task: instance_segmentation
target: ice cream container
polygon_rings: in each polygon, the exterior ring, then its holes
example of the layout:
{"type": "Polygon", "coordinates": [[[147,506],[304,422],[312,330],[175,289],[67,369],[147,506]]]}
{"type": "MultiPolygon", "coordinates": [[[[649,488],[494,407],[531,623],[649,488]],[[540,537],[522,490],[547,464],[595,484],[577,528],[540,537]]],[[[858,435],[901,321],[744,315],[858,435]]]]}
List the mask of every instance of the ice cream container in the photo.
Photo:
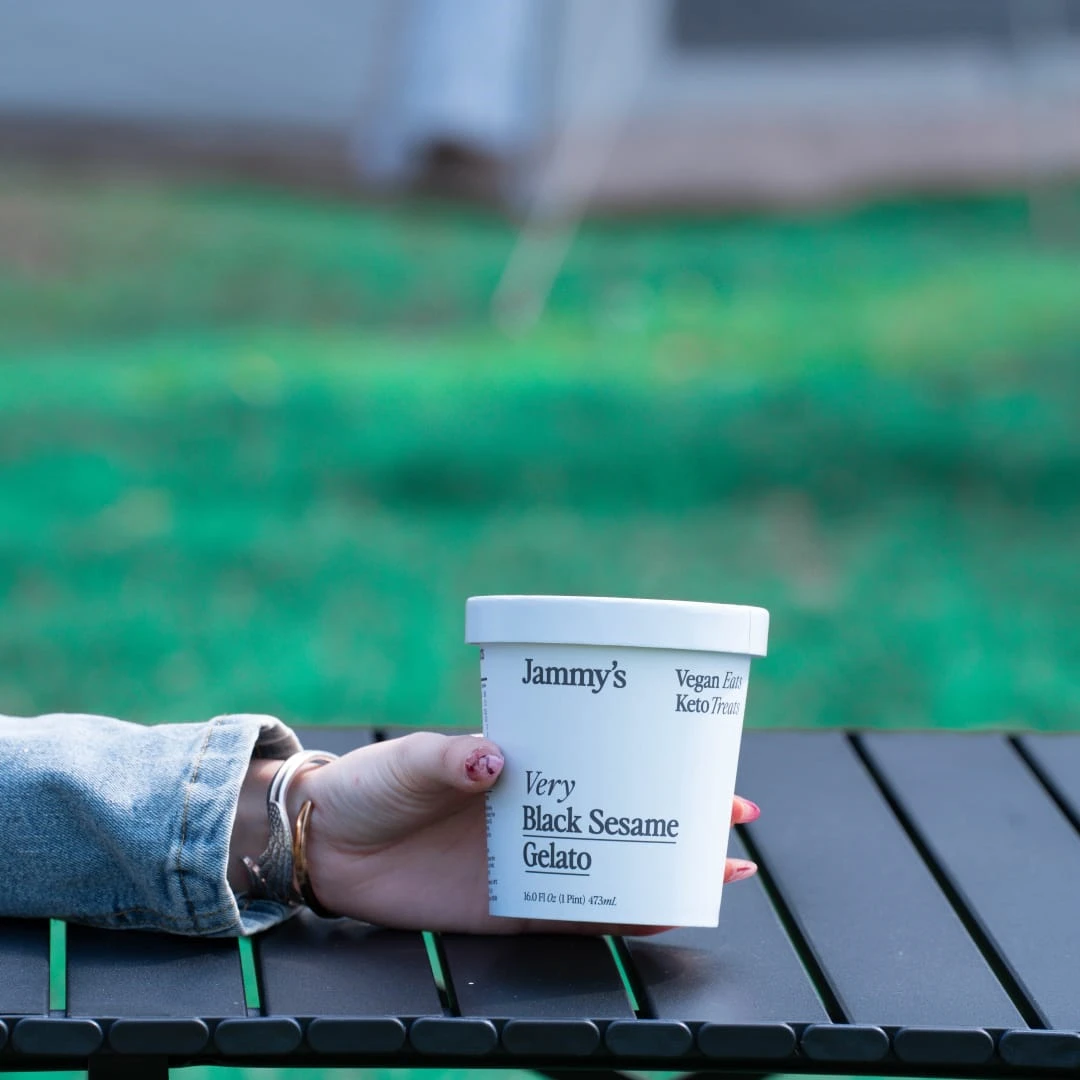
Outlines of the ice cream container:
{"type": "Polygon", "coordinates": [[[486,798],[490,914],[499,916],[641,925],[714,926],[718,924],[727,841],[752,656],[765,656],[770,615],[758,607],[666,600],[595,597],[506,595],[471,597],[466,604],[466,641],[480,646],[483,732],[503,749],[506,763],[499,781],[486,798]]]}

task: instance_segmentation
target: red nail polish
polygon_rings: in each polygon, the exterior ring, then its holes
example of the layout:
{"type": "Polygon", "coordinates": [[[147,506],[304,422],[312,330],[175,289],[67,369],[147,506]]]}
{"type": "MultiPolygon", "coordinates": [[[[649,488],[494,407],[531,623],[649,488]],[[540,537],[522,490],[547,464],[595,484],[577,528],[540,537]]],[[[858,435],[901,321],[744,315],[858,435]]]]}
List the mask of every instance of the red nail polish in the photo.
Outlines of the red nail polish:
{"type": "Polygon", "coordinates": [[[471,780],[478,780],[493,776],[500,772],[504,762],[503,758],[496,754],[475,752],[466,760],[466,770],[471,780]]]}

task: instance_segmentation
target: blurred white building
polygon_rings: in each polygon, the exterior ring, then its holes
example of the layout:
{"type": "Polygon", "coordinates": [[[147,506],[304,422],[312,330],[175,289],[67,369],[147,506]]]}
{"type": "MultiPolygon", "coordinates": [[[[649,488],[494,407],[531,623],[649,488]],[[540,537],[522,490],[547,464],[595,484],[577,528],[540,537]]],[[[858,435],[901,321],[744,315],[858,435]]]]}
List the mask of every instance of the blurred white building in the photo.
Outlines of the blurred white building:
{"type": "Polygon", "coordinates": [[[497,190],[511,202],[568,205],[816,199],[851,190],[998,183],[1080,171],[1080,0],[578,0],[190,0],[182,6],[134,0],[0,0],[0,147],[77,154],[145,153],[390,185],[429,180],[497,190]]]}

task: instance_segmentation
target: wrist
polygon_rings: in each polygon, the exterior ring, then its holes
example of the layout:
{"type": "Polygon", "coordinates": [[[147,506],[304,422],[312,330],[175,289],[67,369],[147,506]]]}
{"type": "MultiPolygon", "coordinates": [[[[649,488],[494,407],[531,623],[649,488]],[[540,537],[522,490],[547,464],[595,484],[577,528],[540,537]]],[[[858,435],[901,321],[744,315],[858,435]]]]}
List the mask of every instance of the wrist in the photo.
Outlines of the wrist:
{"type": "Polygon", "coordinates": [[[314,778],[321,768],[321,764],[312,762],[304,765],[297,773],[289,786],[286,797],[286,806],[289,822],[295,827],[301,809],[304,803],[313,799],[314,778]]]}
{"type": "Polygon", "coordinates": [[[337,918],[337,914],[331,911],[321,902],[318,888],[319,868],[325,864],[323,842],[326,837],[326,777],[321,768],[315,767],[298,776],[295,785],[289,790],[289,813],[293,826],[294,881],[304,904],[317,915],[324,918],[337,918]]]}
{"type": "Polygon", "coordinates": [[[295,863],[297,847],[296,823],[302,807],[309,797],[305,779],[337,756],[317,751],[301,751],[284,760],[253,759],[241,787],[230,845],[228,880],[233,892],[289,904],[300,903],[295,863]]]}
{"type": "Polygon", "coordinates": [[[257,758],[251,761],[241,787],[231,835],[227,871],[228,882],[231,889],[238,894],[246,892],[251,881],[243,861],[245,857],[255,858],[266,849],[269,838],[269,822],[267,812],[267,795],[271,781],[281,762],[273,759],[257,758]]]}

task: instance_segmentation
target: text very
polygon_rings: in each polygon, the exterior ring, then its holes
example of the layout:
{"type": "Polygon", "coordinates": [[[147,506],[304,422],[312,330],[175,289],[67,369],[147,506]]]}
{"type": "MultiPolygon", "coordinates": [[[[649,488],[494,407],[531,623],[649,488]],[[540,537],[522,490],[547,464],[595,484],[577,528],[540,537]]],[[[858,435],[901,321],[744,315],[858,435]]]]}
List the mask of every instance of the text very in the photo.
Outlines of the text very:
{"type": "Polygon", "coordinates": [[[557,796],[562,792],[561,797],[556,797],[556,804],[562,804],[568,799],[576,786],[576,781],[572,779],[560,779],[543,777],[541,770],[526,770],[527,792],[539,796],[557,796]]]}

